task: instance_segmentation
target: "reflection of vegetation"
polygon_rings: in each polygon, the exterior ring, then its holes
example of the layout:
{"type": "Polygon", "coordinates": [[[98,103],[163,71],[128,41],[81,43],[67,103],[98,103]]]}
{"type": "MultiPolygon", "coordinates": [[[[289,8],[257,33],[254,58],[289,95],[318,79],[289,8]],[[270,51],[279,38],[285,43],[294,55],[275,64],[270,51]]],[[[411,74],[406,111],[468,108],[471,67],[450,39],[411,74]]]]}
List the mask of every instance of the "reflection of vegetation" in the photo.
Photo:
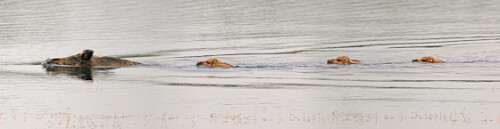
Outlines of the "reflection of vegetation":
{"type": "Polygon", "coordinates": [[[64,74],[66,74],[72,76],[76,76],[81,79],[84,80],[93,80],[93,73],[94,75],[96,71],[101,70],[114,69],[112,68],[98,68],[90,66],[75,67],[59,66],[47,65],[42,66],[44,67],[47,73],[64,74]]]}

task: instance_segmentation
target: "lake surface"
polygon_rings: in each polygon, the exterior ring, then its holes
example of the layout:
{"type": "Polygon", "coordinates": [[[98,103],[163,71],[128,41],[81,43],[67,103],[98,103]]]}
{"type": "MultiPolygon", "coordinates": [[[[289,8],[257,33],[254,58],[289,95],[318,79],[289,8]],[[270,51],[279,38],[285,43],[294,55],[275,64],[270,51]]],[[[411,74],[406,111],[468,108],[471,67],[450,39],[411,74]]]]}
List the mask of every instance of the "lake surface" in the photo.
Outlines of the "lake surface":
{"type": "Polygon", "coordinates": [[[451,0],[429,1],[388,0],[370,1],[319,0],[315,1],[303,0],[230,0],[226,1],[218,0],[201,1],[195,0],[147,0],[143,1],[117,0],[85,1],[81,0],[0,0],[0,129],[43,128],[59,129],[72,128],[90,129],[99,128],[212,128],[225,129],[248,128],[296,129],[309,128],[406,129],[437,128],[443,129],[478,128],[500,128],[500,0],[451,0]],[[115,56],[142,63],[145,65],[117,68],[102,67],[86,68],[64,67],[44,67],[40,64],[49,58],[68,57],[85,49],[93,49],[96,56],[115,56]],[[217,58],[240,68],[231,69],[195,67],[196,61],[217,58]],[[344,55],[362,61],[361,65],[328,65],[325,60],[344,55]],[[432,56],[447,62],[442,64],[411,63],[411,59],[432,56]]]}

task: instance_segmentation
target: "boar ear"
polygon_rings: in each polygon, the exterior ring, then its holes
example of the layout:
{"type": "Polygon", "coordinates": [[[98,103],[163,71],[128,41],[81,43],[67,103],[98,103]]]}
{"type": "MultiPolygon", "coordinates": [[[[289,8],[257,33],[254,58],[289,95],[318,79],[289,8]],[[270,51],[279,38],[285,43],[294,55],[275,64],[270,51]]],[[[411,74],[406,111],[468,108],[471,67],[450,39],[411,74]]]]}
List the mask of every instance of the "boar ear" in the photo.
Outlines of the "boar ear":
{"type": "Polygon", "coordinates": [[[211,65],[214,66],[216,66],[216,64],[218,60],[214,59],[211,65]]]}
{"type": "Polygon", "coordinates": [[[92,58],[93,54],[93,51],[91,50],[86,49],[86,51],[85,49],[81,55],[82,60],[88,61],[92,58]]]}

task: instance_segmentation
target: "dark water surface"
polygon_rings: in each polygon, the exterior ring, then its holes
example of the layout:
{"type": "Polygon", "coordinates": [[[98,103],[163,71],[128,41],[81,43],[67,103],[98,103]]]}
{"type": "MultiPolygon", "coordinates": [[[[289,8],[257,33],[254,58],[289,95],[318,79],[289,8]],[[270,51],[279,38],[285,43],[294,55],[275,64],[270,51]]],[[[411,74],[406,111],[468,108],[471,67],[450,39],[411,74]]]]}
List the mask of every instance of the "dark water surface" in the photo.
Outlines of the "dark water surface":
{"type": "Polygon", "coordinates": [[[195,128],[284,128],[365,128],[369,129],[432,128],[500,128],[500,0],[459,0],[417,1],[389,0],[369,1],[319,0],[315,1],[301,0],[248,0],[216,0],[202,1],[192,0],[146,1],[108,0],[91,1],[75,0],[0,0],[0,129],[23,128],[195,128]],[[65,57],[76,54],[84,49],[93,49],[98,56],[116,56],[143,63],[144,65],[119,68],[100,67],[86,68],[64,67],[44,67],[39,65],[48,58],[65,57]],[[240,67],[235,69],[197,68],[195,62],[215,57],[240,67]],[[362,65],[327,65],[326,60],[338,56],[346,56],[362,61],[362,65]],[[412,63],[410,60],[425,56],[433,56],[446,62],[442,64],[430,64],[412,63]]]}

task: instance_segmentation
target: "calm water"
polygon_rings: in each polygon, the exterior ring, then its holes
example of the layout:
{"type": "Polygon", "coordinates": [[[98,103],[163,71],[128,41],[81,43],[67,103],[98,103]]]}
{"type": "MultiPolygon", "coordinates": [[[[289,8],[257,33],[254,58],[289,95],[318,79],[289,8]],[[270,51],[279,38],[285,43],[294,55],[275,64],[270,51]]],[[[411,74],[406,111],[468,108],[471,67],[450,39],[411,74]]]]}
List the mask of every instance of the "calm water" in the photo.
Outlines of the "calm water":
{"type": "Polygon", "coordinates": [[[395,0],[365,1],[324,0],[310,1],[231,0],[227,1],[216,0],[202,1],[193,0],[147,1],[105,0],[97,1],[57,0],[0,0],[0,129],[21,128],[122,128],[126,129],[141,128],[284,128],[367,128],[371,129],[428,128],[500,128],[500,26],[500,0],[480,0],[401,1],[395,0]],[[139,62],[146,65],[118,68],[99,67],[90,69],[65,67],[45,68],[40,65],[47,58],[65,57],[78,53],[84,49],[93,49],[98,56],[116,56],[139,62]],[[196,62],[214,57],[240,67],[235,69],[203,68],[195,67],[196,62]],[[347,56],[362,61],[362,65],[327,65],[326,60],[338,56],[347,56]],[[431,55],[448,63],[441,64],[411,63],[411,59],[431,55]]]}

